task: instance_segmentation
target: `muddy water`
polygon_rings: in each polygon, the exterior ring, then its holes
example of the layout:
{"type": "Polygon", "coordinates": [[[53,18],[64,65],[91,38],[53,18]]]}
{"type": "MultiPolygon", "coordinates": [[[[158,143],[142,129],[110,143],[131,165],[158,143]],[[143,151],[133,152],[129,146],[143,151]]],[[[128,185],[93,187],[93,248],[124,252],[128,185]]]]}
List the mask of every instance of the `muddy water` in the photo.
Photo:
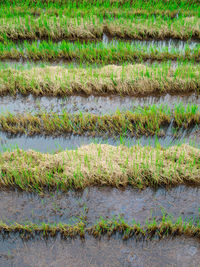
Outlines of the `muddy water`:
{"type": "Polygon", "coordinates": [[[29,221],[36,223],[46,222],[53,223],[74,223],[82,217],[89,226],[97,222],[100,217],[111,219],[115,216],[122,216],[130,225],[134,219],[144,225],[147,219],[151,220],[153,216],[159,221],[162,217],[163,212],[167,212],[167,214],[173,216],[175,220],[180,216],[184,219],[188,220],[192,217],[195,221],[199,215],[200,201],[200,188],[196,188],[180,186],[166,190],[161,188],[155,191],[149,188],[141,191],[129,187],[124,190],[108,187],[101,187],[103,188],[93,187],[87,188],[83,191],[79,192],[71,191],[64,193],[58,192],[46,193],[42,196],[35,194],[15,191],[0,191],[0,220],[9,223],[16,222],[23,223],[29,221]]]}
{"type": "Polygon", "coordinates": [[[195,40],[191,40],[185,41],[176,39],[154,40],[144,40],[126,39],[128,40],[118,38],[114,38],[109,36],[105,34],[103,34],[103,40],[102,40],[104,44],[108,44],[112,43],[112,44],[116,45],[120,42],[128,42],[137,47],[142,47],[147,46],[148,50],[152,47],[156,47],[159,50],[163,50],[163,48],[167,47],[169,52],[175,49],[181,52],[184,52],[186,48],[195,49],[200,43],[200,41],[199,40],[193,41],[195,40]]]}
{"type": "MultiPolygon", "coordinates": [[[[76,60],[75,59],[70,61],[62,60],[63,59],[59,60],[50,61],[40,60],[34,61],[28,60],[21,58],[19,58],[19,60],[12,59],[4,60],[2,59],[0,63],[0,68],[4,69],[8,68],[12,68],[20,70],[20,69],[24,70],[25,69],[29,69],[37,67],[41,67],[54,66],[59,66],[67,68],[88,68],[86,67],[97,68],[102,67],[102,64],[92,63],[85,62],[81,62],[81,63],[76,60]]],[[[176,65],[178,63],[175,61],[169,61],[173,63],[172,64],[176,65]]]]}
{"type": "Polygon", "coordinates": [[[45,153],[49,152],[50,153],[67,149],[75,149],[83,145],[94,143],[99,143],[112,145],[116,146],[122,144],[128,146],[132,146],[138,144],[155,146],[159,143],[162,147],[166,147],[186,143],[196,147],[200,148],[200,131],[194,129],[189,131],[185,130],[179,136],[175,137],[172,135],[172,131],[170,129],[166,131],[166,135],[163,137],[156,137],[158,136],[149,137],[143,136],[138,138],[134,137],[130,138],[122,138],[116,137],[110,138],[106,137],[93,137],[85,136],[71,135],[63,137],[44,137],[42,136],[28,137],[24,135],[20,136],[10,136],[4,133],[0,132],[0,152],[7,150],[12,150],[16,148],[16,147],[25,150],[31,149],[45,153]]]}
{"type": "Polygon", "coordinates": [[[168,94],[164,96],[133,97],[108,96],[102,97],[104,96],[91,96],[87,97],[83,96],[71,96],[63,98],[49,97],[38,97],[36,98],[32,96],[24,97],[19,96],[15,97],[7,96],[0,98],[0,113],[10,112],[14,113],[33,112],[37,112],[41,110],[49,112],[52,111],[60,114],[63,110],[70,113],[79,112],[87,112],[95,114],[100,114],[113,113],[119,110],[123,111],[130,110],[135,107],[140,106],[146,106],[156,104],[160,105],[161,104],[167,105],[172,108],[176,105],[181,102],[186,105],[190,103],[200,105],[200,97],[194,94],[188,95],[184,95],[174,96],[168,94]]]}
{"type": "Polygon", "coordinates": [[[68,266],[73,267],[104,266],[109,267],[147,267],[151,266],[158,267],[167,267],[171,266],[176,267],[195,267],[199,266],[200,258],[200,245],[199,240],[189,238],[185,239],[181,237],[174,239],[168,239],[148,241],[144,242],[140,241],[130,240],[125,242],[115,236],[109,239],[104,237],[99,240],[88,236],[85,241],[78,239],[61,240],[59,237],[54,239],[50,238],[46,241],[37,238],[24,242],[13,235],[10,239],[0,240],[0,262],[3,267],[13,266],[18,267],[64,267],[68,266]]]}

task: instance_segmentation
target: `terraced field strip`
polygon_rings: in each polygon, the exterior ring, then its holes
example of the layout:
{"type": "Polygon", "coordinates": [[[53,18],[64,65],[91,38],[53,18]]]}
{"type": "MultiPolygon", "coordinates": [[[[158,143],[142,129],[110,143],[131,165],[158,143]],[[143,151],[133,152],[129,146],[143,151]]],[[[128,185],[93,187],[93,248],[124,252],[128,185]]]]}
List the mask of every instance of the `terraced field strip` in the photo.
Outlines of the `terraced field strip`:
{"type": "Polygon", "coordinates": [[[181,0],[182,1],[177,0],[172,2],[160,1],[156,0],[140,1],[126,1],[122,0],[118,1],[103,0],[89,0],[73,1],[69,0],[55,1],[48,1],[48,2],[41,0],[36,3],[33,1],[22,0],[13,1],[11,6],[9,0],[3,0],[1,7],[7,16],[14,16],[18,15],[23,16],[28,13],[28,14],[39,15],[45,12],[49,15],[65,14],[65,13],[70,11],[72,16],[76,16],[81,13],[82,15],[95,12],[98,14],[110,15],[111,14],[119,14],[121,15],[120,11],[122,12],[122,16],[126,16],[132,14],[144,15],[148,16],[153,14],[156,15],[163,15],[170,16],[175,19],[178,15],[194,16],[194,15],[198,16],[198,12],[200,9],[198,4],[198,0],[189,0],[191,1],[181,0]]]}
{"type": "Polygon", "coordinates": [[[172,18],[176,18],[180,16],[198,16],[200,8],[199,9],[198,1],[175,1],[171,2],[157,1],[113,1],[90,1],[48,1],[48,5],[45,1],[37,1],[37,4],[32,1],[27,2],[26,0],[13,2],[11,6],[8,0],[2,2],[0,15],[1,14],[8,17],[19,16],[23,17],[27,15],[38,16],[43,15],[44,13],[48,16],[59,16],[67,14],[73,17],[81,16],[91,16],[93,15],[107,17],[109,18],[111,16],[122,17],[143,16],[147,17],[151,15],[160,16],[164,16],[172,18]]]}
{"type": "Polygon", "coordinates": [[[122,17],[118,18],[114,17],[110,17],[106,19],[101,16],[86,16],[85,19],[82,15],[75,18],[68,16],[50,16],[42,15],[38,18],[31,16],[1,18],[0,41],[4,41],[6,39],[14,40],[23,39],[35,40],[40,39],[45,39],[60,40],[67,39],[72,40],[87,39],[97,39],[102,38],[104,32],[105,33],[112,37],[129,38],[144,40],[151,38],[158,39],[175,38],[173,39],[187,40],[194,38],[200,41],[200,30],[198,26],[200,22],[199,17],[180,17],[175,20],[168,18],[150,16],[146,17],[136,17],[126,18],[122,17]]]}
{"type": "Polygon", "coordinates": [[[55,136],[69,134],[76,134],[101,135],[106,133],[111,136],[119,135],[124,136],[155,135],[163,136],[165,132],[163,127],[173,127],[175,135],[178,130],[198,127],[200,123],[200,113],[197,105],[189,104],[185,107],[182,103],[175,106],[172,110],[166,105],[143,107],[145,108],[136,108],[131,111],[122,112],[118,111],[111,115],[98,115],[87,113],[81,113],[71,114],[63,111],[62,114],[42,112],[38,114],[11,114],[11,113],[0,115],[0,131],[12,134],[26,134],[27,136],[42,135],[53,135],[55,136]]]}
{"type": "Polygon", "coordinates": [[[143,62],[149,60],[165,61],[172,60],[187,60],[193,62],[200,62],[199,50],[199,44],[192,50],[186,46],[185,51],[180,51],[176,48],[169,52],[167,47],[157,48],[154,46],[151,47],[147,46],[142,46],[120,41],[116,44],[112,43],[106,44],[102,42],[89,42],[85,43],[77,42],[72,43],[68,41],[63,40],[57,44],[51,41],[42,41],[38,43],[37,41],[29,42],[25,41],[20,44],[17,44],[11,41],[0,42],[0,60],[12,59],[17,60],[15,59],[38,60],[53,61],[62,59],[68,61],[75,60],[79,62],[98,63],[106,64],[113,63],[121,63],[129,61],[143,62]]]}
{"type": "Polygon", "coordinates": [[[142,147],[138,145],[131,147],[119,146],[115,147],[107,145],[102,145],[93,144],[70,151],[68,150],[58,153],[52,154],[44,154],[33,151],[24,151],[19,149],[12,152],[5,152],[0,155],[1,176],[0,181],[1,188],[8,188],[17,187],[23,190],[36,190],[40,191],[48,188],[49,190],[57,188],[65,191],[69,189],[82,189],[88,186],[96,185],[125,186],[129,185],[136,187],[143,188],[147,186],[168,186],[184,184],[189,184],[200,185],[199,177],[200,150],[188,145],[184,145],[176,146],[165,149],[159,147],[153,148],[148,146],[142,147]]]}
{"type": "Polygon", "coordinates": [[[193,224],[190,222],[183,222],[180,217],[174,224],[170,218],[166,218],[163,215],[162,221],[158,223],[154,220],[153,222],[149,222],[144,227],[136,223],[132,225],[125,223],[123,219],[117,219],[109,221],[102,219],[97,224],[88,227],[83,221],[81,221],[75,225],[55,224],[51,225],[46,223],[36,224],[28,223],[30,224],[21,224],[17,223],[13,224],[0,223],[0,234],[14,233],[19,232],[22,237],[29,238],[34,237],[34,235],[38,234],[44,237],[49,236],[53,237],[59,234],[64,238],[69,237],[73,237],[80,236],[82,239],[87,234],[92,235],[96,237],[107,234],[109,236],[117,233],[121,234],[123,239],[127,239],[135,236],[139,236],[140,238],[149,237],[151,238],[155,236],[163,237],[168,236],[177,236],[196,237],[200,237],[200,224],[193,224]]]}
{"type": "Polygon", "coordinates": [[[0,89],[0,95],[14,95],[18,94],[27,95],[31,94],[37,96],[65,96],[78,94],[93,95],[120,95],[143,96],[160,94],[164,95],[168,93],[173,94],[199,92],[200,84],[200,69],[199,64],[188,63],[188,62],[179,64],[175,67],[169,63],[156,64],[148,66],[144,64],[126,64],[122,66],[110,65],[98,68],[88,67],[76,67],[72,66],[67,68],[52,66],[37,67],[29,69],[25,68],[15,69],[7,67],[0,70],[0,78],[1,82],[0,89]]]}

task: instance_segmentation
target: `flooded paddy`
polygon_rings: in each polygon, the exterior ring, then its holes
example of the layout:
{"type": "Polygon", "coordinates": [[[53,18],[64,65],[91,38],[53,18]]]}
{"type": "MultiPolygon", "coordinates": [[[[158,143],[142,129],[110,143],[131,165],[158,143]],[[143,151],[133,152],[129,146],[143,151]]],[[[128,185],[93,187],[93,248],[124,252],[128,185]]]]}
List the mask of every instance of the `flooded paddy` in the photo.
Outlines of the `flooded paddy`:
{"type": "Polygon", "coordinates": [[[48,137],[40,136],[28,137],[24,135],[20,136],[11,136],[7,134],[0,132],[0,152],[7,150],[12,150],[18,148],[25,150],[31,149],[45,153],[52,153],[57,151],[61,151],[67,149],[75,149],[81,146],[93,143],[114,145],[115,146],[122,144],[128,146],[132,146],[138,144],[144,146],[148,145],[155,146],[159,144],[163,147],[178,145],[185,143],[200,148],[200,131],[194,129],[189,131],[185,130],[180,134],[176,137],[172,135],[170,128],[169,128],[164,137],[153,136],[153,137],[142,136],[138,138],[136,137],[116,137],[110,138],[105,136],[103,137],[96,137],[73,135],[69,135],[61,137],[54,137],[50,136],[48,137]]]}
{"type": "Polygon", "coordinates": [[[27,241],[23,241],[13,235],[10,239],[0,240],[0,258],[2,266],[7,267],[7,266],[24,267],[42,267],[46,266],[55,267],[53,266],[59,267],[68,266],[72,267],[93,266],[121,266],[142,266],[147,267],[152,266],[159,267],[176,266],[189,267],[187,266],[195,267],[199,265],[200,257],[200,245],[199,240],[195,239],[181,237],[174,239],[169,239],[146,241],[136,241],[132,239],[125,242],[115,236],[109,239],[104,237],[100,240],[89,237],[85,240],[75,239],[63,240],[58,237],[55,239],[42,240],[37,238],[27,241]]]}
{"type": "Polygon", "coordinates": [[[133,97],[107,96],[71,96],[63,98],[49,97],[35,97],[31,96],[23,97],[19,96],[19,95],[15,97],[11,96],[5,96],[0,98],[0,113],[10,112],[12,113],[37,112],[41,111],[61,113],[63,110],[70,113],[81,112],[86,112],[94,114],[111,114],[116,112],[117,110],[124,111],[133,109],[135,107],[142,107],[151,105],[155,104],[160,105],[160,104],[167,105],[172,108],[179,103],[188,104],[192,103],[193,104],[200,105],[200,99],[199,95],[195,94],[175,95],[171,95],[167,94],[162,96],[133,97]]]}
{"type": "MultiPolygon", "coordinates": [[[[141,40],[129,38],[112,37],[109,34],[103,33],[101,38],[96,37],[87,39],[83,38],[76,39],[67,39],[68,42],[75,43],[78,41],[80,43],[92,43],[90,42],[97,43],[97,44],[101,42],[105,45],[109,44],[118,45],[119,41],[121,43],[128,43],[134,46],[135,47],[146,47],[149,49],[148,50],[152,47],[159,49],[159,50],[167,47],[169,52],[173,50],[174,49],[181,51],[180,52],[185,50],[187,48],[191,49],[191,50],[196,48],[200,43],[200,40],[198,39],[183,40],[170,38],[164,39],[163,40],[155,39],[150,38],[146,40],[146,39],[141,40]]],[[[41,39],[39,38],[36,40],[25,39],[27,38],[23,39],[18,39],[14,41],[14,42],[18,48],[23,47],[25,41],[30,44],[33,42],[37,42],[37,46],[38,48],[41,42],[46,40],[45,38],[41,39]]],[[[52,42],[59,44],[58,45],[62,44],[63,39],[55,41],[52,42]]]]}
{"type": "MultiPolygon", "coordinates": [[[[12,130],[16,135],[11,135],[12,122],[2,121],[5,126],[0,133],[0,153],[17,148],[25,150],[31,149],[45,153],[52,153],[66,149],[71,150],[93,143],[130,146],[137,145],[158,147],[158,152],[150,154],[152,160],[150,164],[146,161],[150,148],[141,149],[141,153],[135,153],[137,157],[130,158],[116,149],[110,150],[105,146],[102,157],[95,158],[98,152],[95,146],[83,149],[78,157],[66,158],[77,152],[54,155],[38,155],[33,152],[26,153],[18,152],[1,155],[0,176],[2,187],[0,191],[0,219],[2,227],[0,233],[0,266],[29,267],[47,267],[129,266],[140,267],[199,266],[200,258],[200,239],[187,237],[186,232],[182,231],[183,236],[175,237],[169,228],[165,228],[170,237],[158,239],[159,231],[150,239],[150,235],[131,238],[125,241],[119,231],[110,238],[106,234],[96,239],[86,230],[84,240],[78,237],[63,239],[64,235],[60,234],[50,237],[55,228],[50,231],[48,237],[44,235],[44,228],[33,231],[34,236],[27,241],[28,232],[34,223],[48,229],[48,225],[75,224],[81,221],[80,227],[98,226],[97,222],[121,217],[130,225],[135,221],[144,225],[154,219],[158,225],[165,215],[174,221],[181,217],[183,221],[190,221],[197,234],[200,212],[200,186],[192,187],[190,181],[199,183],[199,150],[186,146],[172,148],[165,154],[160,147],[177,146],[184,143],[200,148],[200,126],[187,123],[190,119],[190,113],[195,113],[200,106],[199,89],[199,59],[200,39],[193,39],[185,41],[171,38],[160,40],[164,36],[187,39],[191,36],[198,38],[198,25],[192,25],[199,19],[190,16],[187,9],[182,27],[175,20],[181,16],[180,12],[174,11],[174,26],[168,19],[162,20],[156,16],[148,21],[141,17],[137,17],[134,30],[123,15],[129,17],[128,8],[123,12],[122,21],[111,23],[110,14],[101,14],[102,23],[107,16],[107,27],[103,26],[100,35],[95,20],[88,25],[83,25],[83,32],[79,32],[79,26],[69,29],[69,33],[63,31],[63,35],[58,33],[67,27],[68,22],[64,17],[63,8],[59,12],[62,17],[63,25],[57,23],[59,18],[55,16],[51,26],[46,19],[37,27],[31,27],[28,16],[23,22],[19,11],[13,20],[13,24],[5,25],[5,33],[10,40],[14,36],[23,37],[12,42],[7,40],[1,44],[1,64],[2,94],[8,95],[0,97],[0,115],[10,112],[14,115],[22,113],[22,119],[26,119],[25,113],[53,112],[59,115],[64,111],[72,114],[69,118],[74,118],[75,113],[87,113],[101,115],[130,110],[136,107],[155,105],[166,105],[173,111],[167,123],[156,132],[159,136],[142,136],[132,137],[125,127],[120,127],[108,137],[107,128],[97,128],[89,137],[89,131],[70,131],[81,135],[68,134],[57,129],[65,124],[58,120],[54,131],[42,131],[35,132],[28,128],[24,127],[23,135],[17,135],[17,131],[12,130]],[[128,83],[131,78],[127,67],[128,78],[125,84],[117,90],[114,74],[121,74],[119,66],[131,64],[130,70],[136,71],[132,80],[140,82],[136,91],[139,95],[122,97],[123,90],[132,85],[128,83]],[[99,96],[74,95],[67,97],[32,97],[36,94],[65,95],[67,91],[67,81],[78,81],[81,89],[72,91],[72,95],[82,91],[86,95],[96,92],[99,96]],[[139,189],[144,179],[149,180],[142,191],[130,186],[119,187],[122,175],[136,180],[139,189]],[[49,190],[56,181],[68,185],[65,192],[49,190]],[[93,178],[102,179],[102,184],[109,180],[113,187],[104,186],[98,187],[88,181],[93,178]],[[174,128],[177,114],[185,116],[185,125],[181,124],[179,131],[174,128]],[[76,182],[85,183],[84,189],[77,191],[67,189],[75,188],[76,182]],[[177,93],[182,91],[190,91],[187,95],[170,95],[165,93],[177,93]],[[129,163],[131,158],[134,164],[138,162],[138,172],[134,173],[135,169],[129,163]],[[27,226],[26,235],[23,227],[11,228],[18,223],[27,226]],[[38,35],[46,38],[50,36],[57,41],[37,39],[38,35]],[[194,104],[188,112],[184,115],[184,109],[189,104],[194,104]],[[136,24],[141,25],[141,34],[133,34],[139,28],[136,24]],[[166,95],[155,95],[147,96],[148,91],[157,93],[166,95]],[[29,96],[11,95],[22,91],[29,96]],[[139,39],[117,38],[133,35],[139,39]],[[105,95],[109,92],[117,92],[119,96],[105,95]],[[49,66],[52,72],[46,72],[41,69],[49,66]],[[113,83],[111,90],[102,87],[113,83]],[[24,40],[35,29],[29,38],[36,41],[24,40]],[[39,185],[44,185],[43,191],[39,193],[39,185]],[[176,106],[180,103],[184,104],[180,110],[176,106]],[[6,182],[12,190],[5,190],[6,182]],[[6,227],[12,229],[10,235],[6,231],[6,227]],[[97,31],[97,37],[88,33],[97,31]],[[70,76],[71,80],[66,77],[67,69],[70,76]],[[53,94],[57,87],[61,92],[53,94]],[[98,178],[96,166],[101,173],[98,178]],[[74,40],[68,40],[66,36],[71,36],[74,40]],[[81,173],[81,166],[87,170],[81,173]],[[177,186],[170,188],[169,183],[177,186]],[[106,64],[115,64],[106,68],[106,64]],[[71,79],[77,72],[77,78],[71,79]],[[108,75],[113,68],[113,75],[108,75]],[[136,62],[145,63],[138,66],[136,62]],[[99,95],[96,89],[99,84],[99,95]],[[108,35],[109,30],[114,37],[108,35]],[[87,35],[89,40],[83,40],[87,35]],[[190,125],[187,130],[182,129],[190,125]],[[158,25],[159,20],[162,30],[158,25]],[[103,76],[98,76],[101,71],[103,76]],[[87,90],[82,90],[83,85],[87,90]]],[[[126,90],[125,95],[134,92],[135,88],[126,90]]],[[[75,6],[70,15],[76,17],[75,6]]],[[[171,12],[169,5],[163,14],[171,12]]],[[[31,126],[31,115],[27,120],[27,124],[31,126]]],[[[53,125],[55,121],[51,121],[46,117],[49,124],[53,125]]],[[[22,121],[16,121],[17,128],[22,121]]],[[[105,224],[108,229],[114,225],[105,224]]],[[[144,12],[149,16],[149,8],[144,12]]],[[[151,116],[147,124],[151,125],[151,116]]],[[[162,14],[162,6],[158,13],[162,14]]]]}
{"type": "Polygon", "coordinates": [[[128,38],[130,39],[124,39],[113,37],[110,36],[104,33],[103,36],[102,41],[104,44],[108,44],[112,43],[112,44],[116,45],[120,42],[128,42],[134,46],[138,47],[144,47],[142,46],[148,47],[148,50],[152,48],[153,47],[158,49],[161,50],[165,47],[167,47],[169,52],[173,50],[173,49],[177,49],[181,52],[182,51],[183,53],[186,48],[193,49],[194,49],[200,44],[200,40],[190,40],[186,41],[182,40],[169,38],[170,39],[158,40],[151,39],[147,40],[139,40],[128,38]]]}
{"type": "Polygon", "coordinates": [[[200,200],[200,188],[196,188],[183,186],[179,186],[174,188],[168,189],[160,188],[156,190],[149,188],[142,190],[134,189],[127,186],[124,190],[110,187],[91,187],[81,191],[69,191],[64,193],[58,192],[45,193],[41,195],[17,191],[1,191],[0,194],[1,201],[0,206],[0,220],[7,223],[11,223],[15,222],[20,223],[31,222],[40,224],[41,222],[50,223],[60,223],[68,224],[75,223],[81,219],[89,225],[93,225],[102,217],[105,219],[111,219],[114,217],[123,217],[130,225],[135,220],[143,225],[149,220],[155,217],[158,222],[162,219],[164,213],[173,217],[174,220],[181,216],[184,220],[188,220],[192,218],[195,222],[199,216],[200,200]]]}

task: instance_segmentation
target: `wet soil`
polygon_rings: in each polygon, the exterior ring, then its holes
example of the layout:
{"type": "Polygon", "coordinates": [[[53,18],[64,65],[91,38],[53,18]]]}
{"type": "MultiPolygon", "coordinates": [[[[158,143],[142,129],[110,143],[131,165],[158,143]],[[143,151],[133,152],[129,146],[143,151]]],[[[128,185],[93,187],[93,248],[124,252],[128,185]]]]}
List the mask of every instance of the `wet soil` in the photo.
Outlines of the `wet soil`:
{"type": "Polygon", "coordinates": [[[88,236],[85,241],[78,239],[61,240],[60,238],[44,240],[38,239],[40,240],[35,239],[24,242],[13,235],[12,238],[5,240],[0,239],[0,258],[1,266],[30,267],[64,267],[68,266],[73,267],[103,266],[116,267],[147,267],[151,266],[158,267],[162,266],[163,267],[175,266],[180,267],[194,267],[199,266],[200,258],[200,245],[199,240],[188,238],[186,239],[181,237],[174,239],[168,239],[148,241],[136,241],[132,239],[126,242],[116,237],[108,238],[104,237],[99,240],[88,236]]]}
{"type": "Polygon", "coordinates": [[[105,96],[71,96],[63,98],[49,97],[36,97],[30,96],[26,97],[18,96],[14,97],[10,96],[5,96],[0,98],[0,113],[11,112],[11,113],[38,112],[41,110],[43,111],[60,113],[64,111],[71,113],[80,112],[86,112],[94,114],[104,114],[109,113],[111,114],[119,110],[123,111],[130,110],[135,107],[141,106],[142,107],[155,104],[160,105],[160,104],[167,105],[172,108],[176,105],[181,102],[186,105],[190,103],[200,105],[200,99],[199,95],[194,94],[176,95],[170,95],[169,94],[162,96],[135,97],[105,96]]]}
{"type": "Polygon", "coordinates": [[[160,188],[156,190],[149,188],[142,190],[134,189],[128,186],[125,190],[108,187],[90,187],[80,192],[70,191],[66,193],[57,192],[45,193],[41,195],[17,191],[0,191],[0,220],[9,223],[16,222],[21,223],[28,222],[32,222],[40,224],[41,222],[58,223],[74,223],[81,218],[89,225],[93,225],[99,220],[100,216],[109,219],[120,216],[124,218],[126,222],[131,224],[134,219],[144,225],[147,219],[151,220],[154,216],[160,222],[164,212],[176,219],[180,216],[184,219],[188,220],[191,218],[195,221],[199,215],[200,201],[200,188],[196,188],[183,186],[168,189],[160,188]]]}

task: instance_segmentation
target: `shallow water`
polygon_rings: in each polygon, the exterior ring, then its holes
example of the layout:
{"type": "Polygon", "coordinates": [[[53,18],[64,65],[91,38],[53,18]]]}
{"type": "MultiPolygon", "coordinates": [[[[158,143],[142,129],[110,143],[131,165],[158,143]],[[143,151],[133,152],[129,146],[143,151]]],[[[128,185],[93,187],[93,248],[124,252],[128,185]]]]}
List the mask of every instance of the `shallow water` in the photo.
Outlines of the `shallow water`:
{"type": "Polygon", "coordinates": [[[119,110],[123,111],[130,110],[135,107],[141,106],[141,107],[155,104],[160,105],[167,105],[172,108],[176,105],[181,102],[186,105],[190,103],[200,105],[200,98],[197,94],[177,95],[170,95],[168,94],[164,96],[133,97],[107,96],[91,96],[87,97],[83,96],[71,96],[63,98],[49,97],[36,97],[30,96],[26,97],[18,96],[14,97],[10,96],[5,96],[0,98],[0,113],[10,112],[12,113],[37,112],[41,110],[49,112],[52,111],[60,114],[63,110],[70,113],[81,112],[88,112],[94,114],[100,114],[113,113],[119,110]]]}
{"type": "Polygon", "coordinates": [[[103,34],[103,40],[102,40],[104,44],[108,44],[112,43],[112,44],[116,45],[120,42],[128,42],[137,47],[138,46],[140,47],[147,46],[149,51],[152,46],[155,47],[159,50],[163,50],[164,47],[167,47],[169,52],[173,51],[173,49],[177,49],[181,52],[184,52],[186,48],[194,49],[200,44],[200,40],[191,40],[185,41],[177,39],[171,39],[173,38],[161,40],[156,40],[152,39],[148,40],[143,40],[127,39],[115,38],[111,37],[106,34],[103,34]]]}
{"type": "Polygon", "coordinates": [[[116,146],[122,144],[128,146],[132,146],[138,144],[143,146],[148,145],[155,146],[159,143],[163,147],[167,147],[175,145],[179,145],[185,143],[189,144],[196,147],[200,148],[200,131],[198,130],[183,131],[180,136],[176,137],[172,136],[170,128],[169,129],[164,137],[159,137],[155,136],[151,137],[142,136],[138,138],[136,137],[128,138],[123,138],[115,137],[111,138],[107,137],[93,137],[87,136],[71,135],[60,137],[44,137],[42,136],[28,137],[24,135],[20,136],[10,136],[4,133],[0,132],[0,152],[7,150],[12,150],[16,148],[16,147],[25,150],[31,149],[45,153],[49,152],[50,153],[67,149],[75,149],[81,146],[93,143],[107,144],[116,146]]]}
{"type": "Polygon", "coordinates": [[[134,219],[144,225],[147,219],[151,220],[154,216],[160,222],[164,212],[176,219],[180,216],[184,219],[188,220],[192,217],[195,221],[199,215],[200,201],[200,188],[196,188],[183,186],[179,186],[167,190],[163,188],[156,190],[149,188],[140,191],[140,190],[127,187],[123,190],[110,187],[90,187],[80,192],[70,191],[63,193],[59,192],[45,193],[41,196],[37,194],[15,191],[0,191],[0,220],[9,223],[16,222],[20,223],[29,222],[39,223],[44,222],[55,223],[74,223],[81,218],[86,221],[87,225],[93,225],[99,220],[100,216],[109,219],[120,216],[124,218],[126,222],[131,224],[134,219]]]}
{"type": "Polygon", "coordinates": [[[73,267],[103,266],[110,267],[119,267],[123,266],[128,267],[150,267],[148,266],[161,267],[177,266],[186,267],[194,267],[199,266],[200,258],[200,245],[199,240],[195,239],[181,237],[174,239],[168,239],[139,242],[132,239],[125,242],[115,237],[110,238],[102,237],[101,240],[95,239],[91,237],[87,237],[85,241],[78,239],[60,240],[60,238],[49,238],[48,242],[40,239],[35,239],[24,242],[15,236],[12,236],[12,238],[4,240],[0,239],[0,258],[1,266],[30,267],[64,267],[68,266],[73,267]]]}

